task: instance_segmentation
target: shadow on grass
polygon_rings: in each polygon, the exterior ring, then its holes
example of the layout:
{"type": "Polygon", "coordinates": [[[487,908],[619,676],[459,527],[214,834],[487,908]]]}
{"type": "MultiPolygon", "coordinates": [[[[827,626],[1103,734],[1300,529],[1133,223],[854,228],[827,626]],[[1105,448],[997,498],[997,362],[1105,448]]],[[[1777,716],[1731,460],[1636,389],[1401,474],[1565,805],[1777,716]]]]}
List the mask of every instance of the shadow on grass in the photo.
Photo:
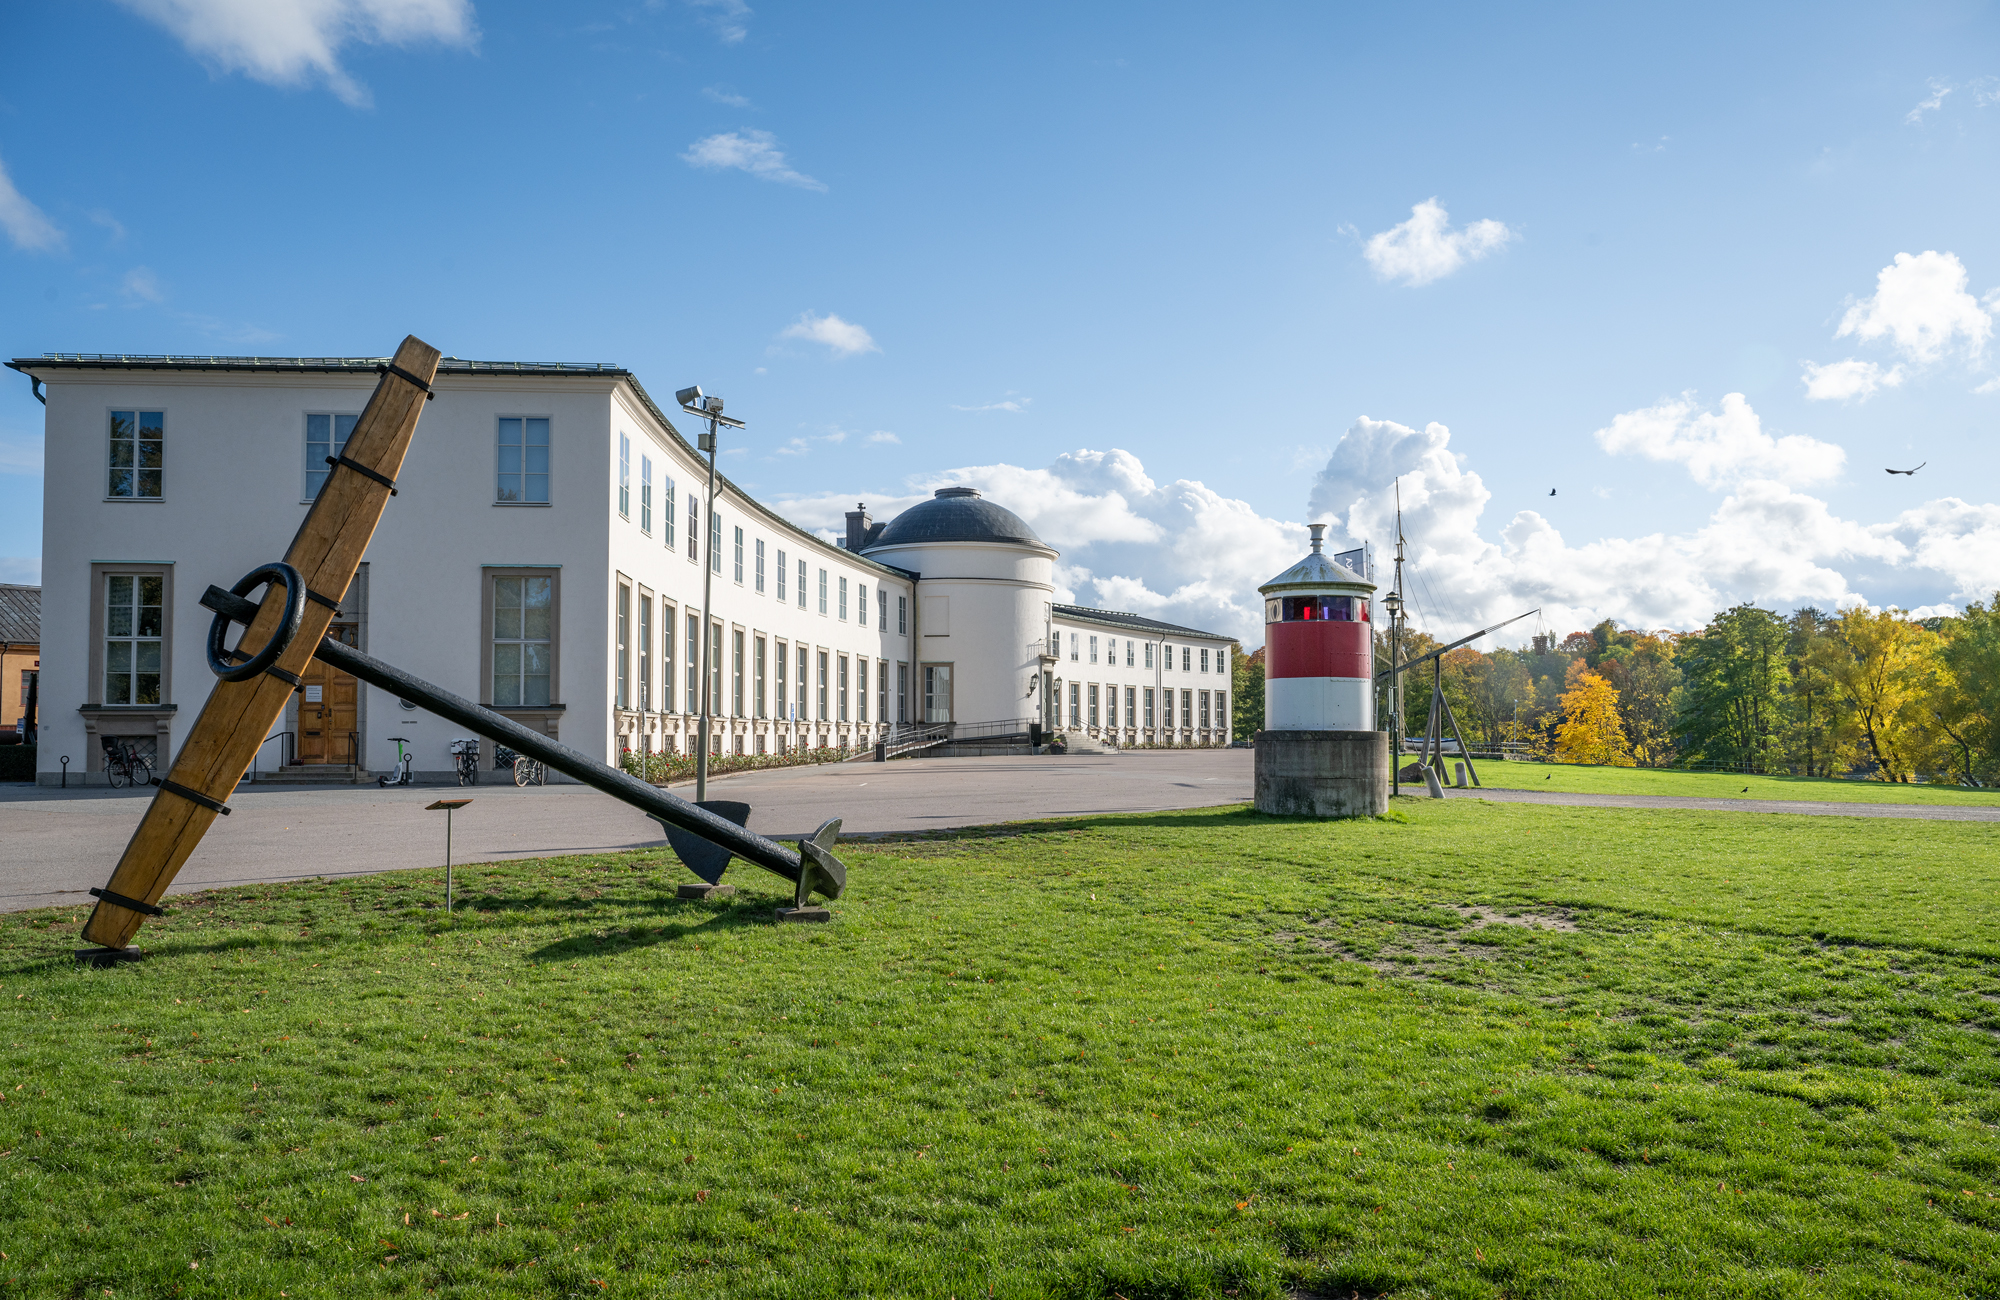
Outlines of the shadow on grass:
{"type": "Polygon", "coordinates": [[[657,926],[645,924],[558,939],[526,955],[529,962],[548,963],[614,957],[691,938],[744,929],[774,927],[767,901],[749,899],[729,904],[697,902],[679,904],[691,910],[699,909],[704,915],[657,926]]]}

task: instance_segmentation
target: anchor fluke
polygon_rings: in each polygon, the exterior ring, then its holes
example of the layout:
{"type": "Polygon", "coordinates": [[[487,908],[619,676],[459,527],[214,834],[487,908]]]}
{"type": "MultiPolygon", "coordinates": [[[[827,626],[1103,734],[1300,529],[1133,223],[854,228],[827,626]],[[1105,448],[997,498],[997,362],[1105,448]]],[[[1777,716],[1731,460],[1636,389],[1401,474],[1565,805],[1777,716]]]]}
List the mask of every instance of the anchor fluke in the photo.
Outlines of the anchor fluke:
{"type": "MultiPolygon", "coordinates": [[[[733,856],[729,848],[670,824],[658,816],[649,814],[664,830],[668,843],[683,863],[695,874],[710,885],[717,885],[733,856]]],[[[695,805],[746,829],[752,807],[746,802],[723,800],[704,800],[695,805]]]]}
{"type": "Polygon", "coordinates": [[[805,908],[812,893],[817,892],[828,900],[837,899],[845,889],[845,866],[830,852],[840,833],[841,819],[837,818],[825,822],[811,837],[799,840],[801,869],[796,888],[795,906],[805,908]]]}

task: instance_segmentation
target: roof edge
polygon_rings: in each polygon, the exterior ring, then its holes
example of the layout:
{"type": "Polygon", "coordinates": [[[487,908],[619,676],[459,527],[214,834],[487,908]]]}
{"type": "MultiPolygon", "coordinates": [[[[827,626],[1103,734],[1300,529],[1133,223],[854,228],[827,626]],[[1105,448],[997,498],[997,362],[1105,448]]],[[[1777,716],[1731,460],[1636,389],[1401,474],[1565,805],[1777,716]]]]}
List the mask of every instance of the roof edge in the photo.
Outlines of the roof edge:
{"type": "Polygon", "coordinates": [[[1051,615],[1113,627],[1129,629],[1136,624],[1152,630],[1241,644],[1241,638],[1229,634],[1217,633],[1169,623],[1144,616],[1120,611],[1106,611],[1073,605],[1051,604],[1051,615]],[[1114,620],[1131,620],[1126,623],[1114,620]]]}

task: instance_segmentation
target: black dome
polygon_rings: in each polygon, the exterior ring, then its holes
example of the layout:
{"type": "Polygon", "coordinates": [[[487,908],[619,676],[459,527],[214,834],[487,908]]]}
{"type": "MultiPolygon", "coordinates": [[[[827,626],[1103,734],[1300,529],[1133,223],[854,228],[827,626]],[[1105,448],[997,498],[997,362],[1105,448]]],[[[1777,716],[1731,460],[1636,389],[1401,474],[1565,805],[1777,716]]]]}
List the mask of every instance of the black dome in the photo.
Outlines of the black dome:
{"type": "Polygon", "coordinates": [[[961,486],[938,489],[933,500],[908,509],[892,520],[866,549],[870,550],[889,545],[946,542],[995,542],[1045,546],[1027,523],[1004,507],[982,499],[976,489],[961,486]]]}

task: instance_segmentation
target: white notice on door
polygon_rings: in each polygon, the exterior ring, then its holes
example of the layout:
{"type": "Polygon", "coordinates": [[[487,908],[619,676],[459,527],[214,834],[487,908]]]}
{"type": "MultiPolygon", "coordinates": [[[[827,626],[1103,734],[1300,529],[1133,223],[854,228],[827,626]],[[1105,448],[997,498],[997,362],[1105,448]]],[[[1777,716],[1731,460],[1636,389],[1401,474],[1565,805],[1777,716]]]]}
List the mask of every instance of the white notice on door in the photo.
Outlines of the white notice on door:
{"type": "Polygon", "coordinates": [[[318,685],[305,686],[305,702],[315,704],[322,703],[322,686],[318,685]]]}

